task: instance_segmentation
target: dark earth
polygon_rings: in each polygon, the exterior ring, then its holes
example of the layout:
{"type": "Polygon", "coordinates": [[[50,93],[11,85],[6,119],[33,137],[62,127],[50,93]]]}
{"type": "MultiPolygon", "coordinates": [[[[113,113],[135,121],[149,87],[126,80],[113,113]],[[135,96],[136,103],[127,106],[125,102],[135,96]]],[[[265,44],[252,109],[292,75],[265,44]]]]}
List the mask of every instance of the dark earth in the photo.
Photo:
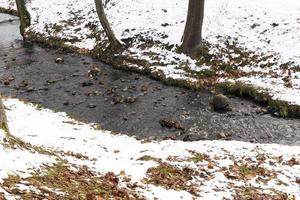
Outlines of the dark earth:
{"type": "Polygon", "coordinates": [[[35,44],[23,43],[19,34],[18,20],[12,16],[0,14],[0,91],[3,96],[16,98],[37,104],[55,111],[67,112],[70,116],[88,123],[98,123],[104,129],[135,136],[142,139],[178,139],[188,141],[221,139],[265,143],[274,143],[300,145],[300,120],[277,118],[268,113],[266,109],[248,100],[228,95],[230,102],[230,110],[222,113],[216,112],[212,109],[211,104],[214,95],[204,91],[194,91],[176,87],[167,86],[146,76],[126,71],[117,70],[99,61],[88,57],[39,46],[35,44]],[[90,72],[93,77],[89,77],[89,70],[93,67],[101,71],[90,72]],[[60,57],[63,60],[55,60],[60,57]]]}

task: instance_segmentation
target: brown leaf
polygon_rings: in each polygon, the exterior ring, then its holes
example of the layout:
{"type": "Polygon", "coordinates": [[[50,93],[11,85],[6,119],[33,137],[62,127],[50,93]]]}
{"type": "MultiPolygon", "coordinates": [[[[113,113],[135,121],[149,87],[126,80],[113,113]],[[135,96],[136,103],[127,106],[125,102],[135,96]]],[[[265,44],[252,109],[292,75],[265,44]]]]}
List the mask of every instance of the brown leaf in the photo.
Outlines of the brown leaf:
{"type": "Polygon", "coordinates": [[[5,195],[4,197],[4,193],[0,193],[0,200],[6,200],[5,195]]]}
{"type": "Polygon", "coordinates": [[[289,160],[288,163],[289,166],[300,165],[300,161],[295,159],[296,158],[293,158],[289,160]]]}

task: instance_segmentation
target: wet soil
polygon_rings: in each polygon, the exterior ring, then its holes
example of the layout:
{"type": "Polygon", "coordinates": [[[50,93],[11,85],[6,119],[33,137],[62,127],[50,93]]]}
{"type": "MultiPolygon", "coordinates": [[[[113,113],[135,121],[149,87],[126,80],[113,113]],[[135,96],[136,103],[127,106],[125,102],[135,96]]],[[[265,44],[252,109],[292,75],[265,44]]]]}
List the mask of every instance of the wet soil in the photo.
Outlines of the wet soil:
{"type": "Polygon", "coordinates": [[[24,44],[19,36],[18,21],[12,16],[0,14],[0,91],[2,95],[14,97],[37,104],[53,110],[65,112],[79,120],[90,123],[100,123],[102,128],[142,138],[161,139],[178,139],[188,141],[222,139],[267,143],[274,143],[300,145],[300,120],[277,118],[265,112],[263,108],[250,101],[229,95],[232,111],[222,113],[214,112],[210,105],[214,95],[208,92],[197,92],[181,88],[167,86],[159,82],[135,73],[117,70],[98,61],[84,56],[63,52],[28,43],[24,44]],[[100,74],[95,78],[89,78],[88,72],[93,64],[100,68],[100,74]],[[180,128],[165,126],[160,122],[171,118],[180,128]],[[58,58],[63,58],[64,62],[59,64],[54,61],[58,58]]]}

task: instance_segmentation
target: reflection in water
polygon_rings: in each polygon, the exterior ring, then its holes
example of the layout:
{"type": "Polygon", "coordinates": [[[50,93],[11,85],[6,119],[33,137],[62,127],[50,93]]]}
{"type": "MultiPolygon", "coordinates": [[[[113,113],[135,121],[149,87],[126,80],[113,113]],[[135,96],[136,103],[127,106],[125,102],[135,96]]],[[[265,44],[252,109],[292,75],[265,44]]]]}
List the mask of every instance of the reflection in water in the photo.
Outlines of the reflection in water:
{"type": "Polygon", "coordinates": [[[19,34],[19,30],[18,26],[19,22],[16,17],[9,15],[4,14],[0,14],[0,38],[1,38],[0,43],[0,49],[2,54],[3,52],[3,50],[9,48],[17,48],[20,44],[20,42],[22,39],[21,35],[19,34]],[[7,22],[5,23],[1,23],[2,22],[7,22]],[[9,20],[11,19],[12,21],[9,20]]]}
{"type": "Polygon", "coordinates": [[[2,72],[3,68],[7,68],[18,65],[23,64],[28,64],[32,63],[32,59],[31,61],[30,56],[33,52],[34,50],[34,46],[29,43],[24,43],[22,39],[22,37],[19,33],[19,21],[17,17],[5,14],[0,14],[0,55],[3,59],[0,60],[0,72],[2,72]]]}

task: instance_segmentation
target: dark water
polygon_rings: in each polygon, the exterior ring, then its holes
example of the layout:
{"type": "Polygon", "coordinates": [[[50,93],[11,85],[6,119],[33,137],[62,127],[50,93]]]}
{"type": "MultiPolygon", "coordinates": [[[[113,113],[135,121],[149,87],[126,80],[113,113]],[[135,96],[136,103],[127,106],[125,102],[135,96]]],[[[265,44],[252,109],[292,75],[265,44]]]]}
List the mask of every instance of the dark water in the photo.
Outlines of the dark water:
{"type": "Polygon", "coordinates": [[[116,70],[96,60],[84,56],[63,53],[58,50],[44,48],[31,44],[24,45],[18,33],[18,21],[11,22],[7,21],[11,16],[0,14],[0,92],[5,96],[15,97],[38,104],[56,111],[63,111],[84,122],[99,123],[105,129],[137,136],[139,138],[146,138],[150,137],[160,139],[168,137],[187,140],[218,139],[220,131],[231,136],[226,139],[267,143],[276,143],[300,145],[300,120],[275,118],[269,114],[256,114],[257,110],[261,109],[258,105],[244,99],[230,96],[233,111],[221,114],[212,111],[209,104],[213,95],[206,92],[195,92],[180,88],[166,86],[145,76],[129,72],[116,70]],[[173,117],[181,123],[185,131],[162,128],[158,120],[164,117],[173,117]],[[89,80],[87,73],[93,63],[99,65],[102,73],[97,80],[89,80]],[[137,98],[134,103],[126,103],[112,104],[116,96],[131,97],[137,98]],[[57,57],[64,57],[64,64],[58,64],[54,62],[57,57]],[[141,87],[147,89],[147,93],[141,92],[141,87]],[[89,86],[82,86],[92,84],[89,86]]]}

